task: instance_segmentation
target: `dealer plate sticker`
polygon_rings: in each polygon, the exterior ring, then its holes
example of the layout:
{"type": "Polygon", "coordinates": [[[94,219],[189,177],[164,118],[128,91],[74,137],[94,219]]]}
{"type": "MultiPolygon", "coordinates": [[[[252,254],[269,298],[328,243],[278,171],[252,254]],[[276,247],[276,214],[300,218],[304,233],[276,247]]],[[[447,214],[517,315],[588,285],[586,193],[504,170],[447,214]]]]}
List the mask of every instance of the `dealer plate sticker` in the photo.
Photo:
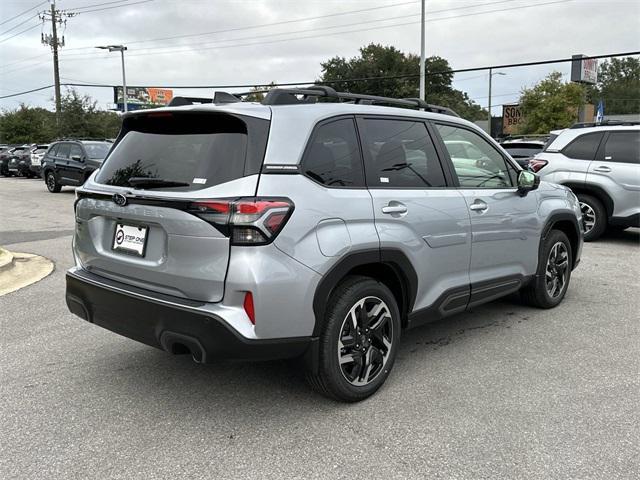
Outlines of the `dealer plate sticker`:
{"type": "Polygon", "coordinates": [[[113,245],[113,250],[120,251],[141,256],[144,256],[148,227],[142,226],[135,226],[117,223],[116,226],[113,245]]]}

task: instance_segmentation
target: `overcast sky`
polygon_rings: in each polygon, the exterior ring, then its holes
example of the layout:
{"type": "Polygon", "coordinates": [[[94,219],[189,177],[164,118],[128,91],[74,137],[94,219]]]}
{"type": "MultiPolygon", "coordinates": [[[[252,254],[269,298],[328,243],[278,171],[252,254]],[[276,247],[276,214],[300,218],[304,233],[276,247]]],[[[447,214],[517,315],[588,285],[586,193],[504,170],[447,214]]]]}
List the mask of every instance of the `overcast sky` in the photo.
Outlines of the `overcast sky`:
{"type": "MultiPolygon", "coordinates": [[[[311,81],[320,76],[320,62],[337,55],[347,57],[356,55],[359,47],[373,42],[394,46],[406,52],[420,53],[420,2],[403,0],[124,0],[57,0],[57,8],[80,13],[69,19],[63,29],[66,46],[61,49],[60,66],[62,82],[122,84],[119,54],[94,50],[93,46],[114,43],[127,45],[126,68],[128,85],[162,86],[167,85],[208,85],[311,81]]],[[[640,0],[427,0],[427,54],[447,58],[454,69],[568,57],[578,53],[593,55],[640,50],[640,0]]],[[[53,69],[50,49],[40,43],[41,32],[50,33],[50,25],[42,26],[36,14],[50,5],[38,0],[0,0],[0,96],[53,84],[53,69]],[[16,19],[10,18],[36,6],[16,19]]],[[[553,69],[569,74],[570,64],[502,70],[508,75],[494,77],[493,105],[517,101],[519,89],[533,84],[553,69]]],[[[484,107],[487,103],[487,72],[469,72],[456,75],[455,85],[484,107]]],[[[16,108],[21,102],[52,108],[53,88],[39,92],[0,100],[0,108],[16,108]]],[[[110,108],[114,93],[109,89],[78,87],[80,91],[94,96],[101,108],[110,108]]],[[[174,90],[174,94],[212,96],[212,91],[174,90]]]]}

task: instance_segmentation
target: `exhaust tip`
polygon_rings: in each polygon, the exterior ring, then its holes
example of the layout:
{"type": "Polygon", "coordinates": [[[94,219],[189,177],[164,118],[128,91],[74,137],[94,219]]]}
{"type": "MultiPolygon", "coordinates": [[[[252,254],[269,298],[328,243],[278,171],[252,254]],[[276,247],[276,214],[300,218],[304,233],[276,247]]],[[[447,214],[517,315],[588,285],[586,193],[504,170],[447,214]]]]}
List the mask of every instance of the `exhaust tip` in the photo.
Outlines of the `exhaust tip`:
{"type": "Polygon", "coordinates": [[[206,352],[202,345],[197,338],[174,332],[166,331],[161,334],[159,341],[162,347],[165,351],[174,355],[179,355],[190,354],[196,363],[206,363],[206,352]]]}

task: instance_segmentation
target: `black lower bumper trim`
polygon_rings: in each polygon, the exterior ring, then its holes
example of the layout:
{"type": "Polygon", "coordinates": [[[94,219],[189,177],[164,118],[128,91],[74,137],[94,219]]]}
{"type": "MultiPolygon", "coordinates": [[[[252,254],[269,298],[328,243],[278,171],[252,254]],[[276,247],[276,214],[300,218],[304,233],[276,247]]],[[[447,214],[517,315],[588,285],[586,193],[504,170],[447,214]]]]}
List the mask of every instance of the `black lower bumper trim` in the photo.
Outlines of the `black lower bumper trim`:
{"type": "Polygon", "coordinates": [[[614,226],[629,227],[640,227],[640,213],[634,214],[627,217],[610,217],[609,224],[614,226]]]}
{"type": "Polygon", "coordinates": [[[216,359],[265,360],[293,358],[304,354],[312,342],[312,337],[302,337],[253,340],[244,338],[225,323],[221,318],[209,313],[167,304],[163,302],[124,293],[86,280],[68,271],[66,278],[66,302],[70,311],[83,319],[126,337],[172,353],[191,353],[196,361],[208,363],[216,359]]]}

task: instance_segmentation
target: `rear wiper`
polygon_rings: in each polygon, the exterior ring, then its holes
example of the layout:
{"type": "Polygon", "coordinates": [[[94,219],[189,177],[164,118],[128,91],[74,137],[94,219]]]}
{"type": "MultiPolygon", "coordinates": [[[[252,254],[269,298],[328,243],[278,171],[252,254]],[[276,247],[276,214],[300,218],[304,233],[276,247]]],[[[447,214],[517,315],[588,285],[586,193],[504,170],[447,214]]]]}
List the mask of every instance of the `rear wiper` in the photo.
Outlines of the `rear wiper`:
{"type": "Polygon", "coordinates": [[[148,189],[152,188],[175,187],[185,187],[190,186],[190,183],[169,180],[157,178],[141,177],[130,177],[128,180],[129,185],[133,187],[140,187],[148,189]]]}

